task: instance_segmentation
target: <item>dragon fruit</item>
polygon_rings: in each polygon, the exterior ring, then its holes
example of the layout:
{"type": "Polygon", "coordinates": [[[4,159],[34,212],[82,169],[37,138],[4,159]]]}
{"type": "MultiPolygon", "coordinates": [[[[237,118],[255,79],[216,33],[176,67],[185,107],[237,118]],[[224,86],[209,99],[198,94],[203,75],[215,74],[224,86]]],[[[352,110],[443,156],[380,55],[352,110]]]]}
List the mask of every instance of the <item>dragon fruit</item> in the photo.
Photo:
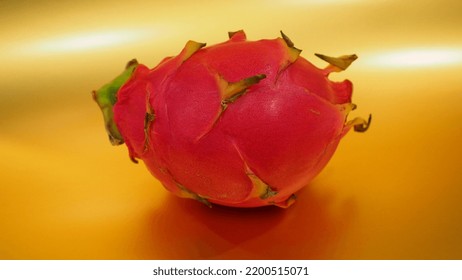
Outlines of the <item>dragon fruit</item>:
{"type": "Polygon", "coordinates": [[[347,114],[356,107],[351,101],[352,84],[349,80],[334,82],[328,79],[329,73],[345,70],[358,56],[352,55],[333,57],[315,54],[329,64],[325,69],[319,69],[300,56],[301,52],[285,34],[281,32],[281,38],[248,41],[243,30],[229,33],[229,40],[209,47],[194,41],[189,41],[177,56],[164,58],[153,70],[133,60],[128,63],[125,71],[114,80],[92,94],[102,111],[110,140],[113,145],[127,144],[130,159],[136,163],[141,159],[153,175],[171,192],[181,197],[192,198],[209,205],[216,204],[235,207],[253,207],[274,205],[285,208],[295,202],[295,193],[310,182],[326,165],[335,151],[341,138],[352,128],[356,131],[363,132],[369,128],[370,119],[357,118],[347,121],[347,114]]]}

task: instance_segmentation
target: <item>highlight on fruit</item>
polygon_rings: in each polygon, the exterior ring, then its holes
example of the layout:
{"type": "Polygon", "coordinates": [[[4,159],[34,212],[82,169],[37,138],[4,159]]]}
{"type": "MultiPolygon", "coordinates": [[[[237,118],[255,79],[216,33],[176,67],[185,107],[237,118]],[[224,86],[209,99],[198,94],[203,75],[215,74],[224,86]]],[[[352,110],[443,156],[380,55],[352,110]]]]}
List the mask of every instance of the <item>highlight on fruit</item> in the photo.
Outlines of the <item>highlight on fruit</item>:
{"type": "Polygon", "coordinates": [[[315,55],[329,64],[321,70],[301,56],[301,52],[283,32],[279,38],[254,41],[247,40],[244,31],[229,32],[229,39],[225,42],[206,47],[204,43],[189,40],[178,55],[165,58],[155,67],[151,69],[135,60],[130,61],[123,72],[112,81],[92,93],[103,114],[105,127],[112,145],[126,144],[130,159],[136,163],[141,159],[154,177],[158,179],[167,190],[181,197],[194,199],[208,205],[217,204],[234,207],[255,207],[272,205],[287,208],[295,201],[297,191],[306,186],[326,165],[334,153],[341,139],[350,130],[363,133],[370,127],[371,117],[348,119],[348,114],[357,107],[352,102],[352,83],[348,80],[337,82],[328,79],[330,73],[346,70],[357,57],[355,54],[333,57],[319,54],[315,55]]]}

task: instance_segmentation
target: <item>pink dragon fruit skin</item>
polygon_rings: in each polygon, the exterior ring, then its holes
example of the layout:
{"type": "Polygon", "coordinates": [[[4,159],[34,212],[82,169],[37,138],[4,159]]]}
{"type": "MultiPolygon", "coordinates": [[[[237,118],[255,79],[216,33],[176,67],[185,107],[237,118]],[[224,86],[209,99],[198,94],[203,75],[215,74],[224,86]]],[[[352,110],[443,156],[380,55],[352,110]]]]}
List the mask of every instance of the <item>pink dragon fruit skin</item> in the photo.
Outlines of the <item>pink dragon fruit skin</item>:
{"type": "Polygon", "coordinates": [[[126,143],[132,161],[143,160],[150,171],[168,190],[179,196],[196,199],[208,205],[215,204],[238,207],[253,207],[269,205],[289,207],[295,199],[295,193],[310,182],[326,165],[335,151],[341,138],[353,127],[355,131],[364,132],[371,122],[360,118],[347,121],[347,114],[357,106],[351,103],[352,85],[350,81],[333,82],[328,79],[329,72],[345,70],[357,56],[353,55],[335,58],[321,55],[317,55],[329,63],[326,69],[319,69],[299,55],[301,51],[281,32],[282,38],[270,40],[247,41],[244,31],[230,33],[230,39],[226,42],[208,47],[190,40],[178,56],[165,59],[152,70],[132,60],[124,73],[111,83],[113,89],[108,92],[108,84],[93,95],[103,111],[107,129],[113,144],[126,143]]]}

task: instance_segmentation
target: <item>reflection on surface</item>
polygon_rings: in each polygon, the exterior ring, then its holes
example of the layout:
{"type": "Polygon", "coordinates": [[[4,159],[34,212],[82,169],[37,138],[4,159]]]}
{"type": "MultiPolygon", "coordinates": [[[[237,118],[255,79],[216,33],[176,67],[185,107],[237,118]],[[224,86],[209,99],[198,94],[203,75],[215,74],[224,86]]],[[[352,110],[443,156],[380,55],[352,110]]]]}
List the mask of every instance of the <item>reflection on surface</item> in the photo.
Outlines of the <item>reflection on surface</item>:
{"type": "Polygon", "coordinates": [[[160,252],[165,258],[188,258],[199,259],[208,258],[231,259],[239,258],[250,259],[325,259],[337,254],[335,250],[343,247],[342,242],[348,228],[353,223],[355,208],[353,201],[343,201],[337,210],[332,209],[332,203],[335,199],[332,195],[320,194],[312,190],[307,189],[299,194],[300,203],[296,203],[290,211],[273,207],[250,209],[243,209],[214,206],[211,210],[191,200],[179,199],[171,196],[166,200],[164,205],[151,215],[151,225],[145,233],[152,242],[142,243],[149,248],[144,257],[156,258],[160,252]],[[164,241],[159,245],[158,240],[164,241]]]}

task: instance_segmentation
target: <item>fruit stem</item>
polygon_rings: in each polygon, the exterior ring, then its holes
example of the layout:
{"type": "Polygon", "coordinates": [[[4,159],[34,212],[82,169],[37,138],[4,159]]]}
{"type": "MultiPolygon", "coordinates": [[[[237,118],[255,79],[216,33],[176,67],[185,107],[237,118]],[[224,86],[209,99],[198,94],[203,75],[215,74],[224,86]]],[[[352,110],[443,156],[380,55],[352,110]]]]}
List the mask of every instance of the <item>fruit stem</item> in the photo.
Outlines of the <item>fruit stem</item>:
{"type": "Polygon", "coordinates": [[[138,65],[137,59],[133,59],[127,63],[125,70],[118,76],[113,80],[99,89],[100,90],[93,91],[92,94],[94,100],[98,105],[102,111],[106,130],[108,134],[110,141],[112,145],[120,145],[124,143],[123,138],[118,129],[114,121],[113,107],[117,100],[117,94],[119,90],[126,81],[130,79],[135,69],[138,65]]]}

